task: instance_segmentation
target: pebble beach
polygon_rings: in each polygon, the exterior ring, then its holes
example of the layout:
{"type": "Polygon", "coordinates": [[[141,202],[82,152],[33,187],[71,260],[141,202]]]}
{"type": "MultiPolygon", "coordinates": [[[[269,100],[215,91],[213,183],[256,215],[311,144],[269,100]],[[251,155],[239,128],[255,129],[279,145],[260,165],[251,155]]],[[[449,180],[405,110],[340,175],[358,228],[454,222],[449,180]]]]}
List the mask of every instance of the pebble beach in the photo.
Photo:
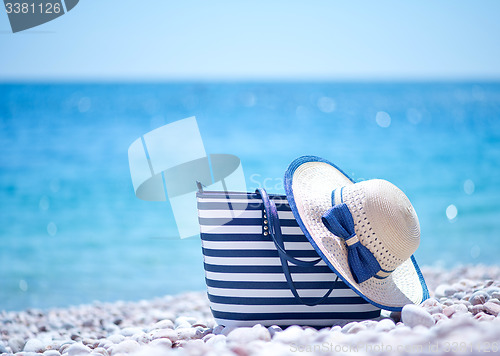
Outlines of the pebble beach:
{"type": "Polygon", "coordinates": [[[133,355],[138,356],[153,356],[171,353],[182,355],[294,355],[298,354],[321,355],[332,353],[350,355],[378,354],[383,355],[473,355],[500,353],[500,267],[476,265],[446,269],[426,267],[422,269],[432,297],[418,306],[407,305],[400,314],[383,311],[381,318],[328,327],[319,330],[308,327],[291,326],[284,329],[277,326],[265,327],[260,325],[242,328],[225,328],[216,324],[211,314],[205,292],[194,292],[135,302],[96,303],[59,309],[38,310],[30,309],[18,312],[0,311],[0,355],[15,355],[73,356],[82,355],[105,356],[133,355]]]}

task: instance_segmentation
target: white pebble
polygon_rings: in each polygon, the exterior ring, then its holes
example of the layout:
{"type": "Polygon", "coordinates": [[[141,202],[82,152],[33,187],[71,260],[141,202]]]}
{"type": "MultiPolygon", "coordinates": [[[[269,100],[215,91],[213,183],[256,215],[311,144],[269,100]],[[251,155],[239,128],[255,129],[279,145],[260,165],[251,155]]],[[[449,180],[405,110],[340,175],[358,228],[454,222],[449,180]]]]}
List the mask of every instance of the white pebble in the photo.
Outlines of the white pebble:
{"type": "Polygon", "coordinates": [[[138,333],[143,332],[143,330],[139,328],[136,328],[131,327],[127,328],[121,329],[119,333],[124,336],[127,337],[133,336],[133,335],[138,333]]]}
{"type": "Polygon", "coordinates": [[[174,323],[176,328],[181,327],[190,327],[191,325],[197,321],[198,320],[194,317],[184,316],[179,316],[181,317],[176,318],[174,323]]]}
{"type": "Polygon", "coordinates": [[[48,350],[42,353],[44,354],[42,355],[47,356],[59,356],[61,355],[59,351],[55,350],[48,350]]]}
{"type": "Polygon", "coordinates": [[[232,326],[228,326],[226,327],[221,330],[221,334],[227,337],[228,334],[237,328],[238,327],[232,326]]]}
{"type": "Polygon", "coordinates": [[[448,318],[445,314],[441,313],[436,313],[432,315],[433,318],[436,323],[441,322],[439,321],[447,320],[448,318]]]}
{"type": "Polygon", "coordinates": [[[349,334],[355,334],[361,331],[363,331],[367,329],[367,328],[364,324],[360,323],[356,323],[356,324],[349,328],[347,332],[349,334]]]}
{"type": "Polygon", "coordinates": [[[36,353],[43,352],[45,348],[43,343],[40,340],[36,339],[29,339],[24,346],[23,351],[26,352],[34,352],[36,353]]]}
{"type": "Polygon", "coordinates": [[[67,355],[70,356],[76,356],[89,354],[91,351],[92,350],[88,347],[80,343],[75,343],[68,347],[67,351],[67,355]]]}
{"type": "Polygon", "coordinates": [[[343,326],[341,332],[344,333],[348,333],[351,328],[358,324],[358,322],[354,321],[352,322],[351,322],[343,326]]]}
{"type": "Polygon", "coordinates": [[[473,305],[478,305],[483,304],[488,301],[490,297],[487,292],[483,291],[480,290],[472,294],[469,300],[469,302],[473,305]]]}
{"type": "Polygon", "coordinates": [[[431,315],[426,310],[421,307],[412,304],[408,304],[403,307],[402,312],[402,320],[405,325],[413,328],[418,325],[422,325],[428,327],[432,327],[435,323],[435,322],[431,315]]]}
{"type": "Polygon", "coordinates": [[[296,344],[299,340],[302,341],[302,337],[304,333],[304,331],[300,326],[294,325],[287,328],[283,331],[279,333],[275,334],[273,340],[279,342],[286,344],[296,344]]]}
{"type": "Polygon", "coordinates": [[[281,332],[284,330],[279,326],[275,325],[271,325],[273,326],[268,327],[268,331],[270,332],[271,338],[274,337],[275,334],[279,332],[281,332]]]}
{"type": "Polygon", "coordinates": [[[141,344],[145,344],[149,342],[151,340],[149,334],[148,334],[144,332],[140,332],[135,334],[131,337],[131,339],[136,341],[141,344]]]}
{"type": "Polygon", "coordinates": [[[111,354],[112,355],[121,353],[125,353],[126,354],[131,353],[139,349],[140,345],[136,341],[132,340],[125,340],[120,343],[115,345],[110,348],[111,354]]]}
{"type": "Polygon", "coordinates": [[[435,290],[435,294],[437,298],[447,297],[451,296],[457,292],[457,290],[451,286],[447,284],[440,284],[435,290]]]}
{"type": "Polygon", "coordinates": [[[439,301],[435,298],[428,298],[420,304],[420,306],[425,308],[432,307],[439,305],[440,305],[439,301]]]}
{"type": "Polygon", "coordinates": [[[342,327],[338,325],[336,325],[332,327],[330,331],[332,333],[342,332],[341,331],[342,327]]]}
{"type": "Polygon", "coordinates": [[[157,329],[152,331],[149,335],[151,340],[159,339],[162,338],[166,338],[172,341],[173,342],[178,341],[179,337],[177,332],[171,329],[157,329]]]}
{"type": "Polygon", "coordinates": [[[174,329],[174,324],[171,320],[167,319],[163,320],[162,320],[156,323],[149,329],[147,330],[150,331],[156,329],[174,329]]]}
{"type": "MultiPolygon", "coordinates": [[[[200,332],[196,328],[188,327],[186,328],[178,328],[174,331],[178,333],[177,334],[179,340],[187,340],[201,338],[200,332]]],[[[163,330],[167,330],[169,329],[165,329],[163,330]]]]}
{"type": "Polygon", "coordinates": [[[488,313],[494,316],[496,316],[500,315],[500,305],[492,302],[490,301],[489,301],[484,304],[484,308],[486,311],[488,313]]]}
{"type": "Polygon", "coordinates": [[[20,352],[23,348],[25,344],[25,341],[22,339],[18,337],[11,337],[8,342],[11,349],[13,353],[16,353],[20,352]]]}
{"type": "Polygon", "coordinates": [[[386,332],[391,330],[395,328],[395,324],[393,320],[391,319],[384,319],[380,321],[379,321],[375,327],[375,330],[383,332],[386,332]]]}
{"type": "Polygon", "coordinates": [[[271,337],[268,329],[259,324],[252,327],[244,327],[238,328],[230,332],[227,337],[227,342],[235,342],[241,344],[245,344],[250,342],[254,340],[259,340],[270,341],[271,337]]]}
{"type": "Polygon", "coordinates": [[[226,343],[226,336],[222,335],[218,334],[220,335],[216,335],[208,339],[206,342],[207,345],[225,345],[226,343]]]}
{"type": "Polygon", "coordinates": [[[225,328],[223,325],[217,325],[213,330],[213,334],[217,335],[222,334],[222,333],[225,328]]]}
{"type": "Polygon", "coordinates": [[[113,342],[107,339],[100,339],[99,342],[98,347],[104,348],[107,349],[114,344],[113,342]]]}
{"type": "Polygon", "coordinates": [[[448,317],[452,317],[450,316],[457,315],[467,313],[468,313],[468,308],[463,304],[453,304],[453,305],[445,307],[443,310],[443,314],[447,316],[448,317]]]}
{"type": "Polygon", "coordinates": [[[108,351],[104,348],[100,347],[98,347],[94,349],[91,354],[93,354],[105,356],[109,356],[109,355],[108,351]]]}
{"type": "Polygon", "coordinates": [[[173,344],[171,340],[167,338],[159,338],[161,339],[156,339],[150,342],[149,345],[154,346],[162,347],[164,348],[171,349],[173,344]]]}
{"type": "Polygon", "coordinates": [[[205,343],[202,340],[198,339],[192,339],[187,342],[186,347],[191,348],[197,349],[199,350],[204,348],[205,347],[205,343]]]}
{"type": "Polygon", "coordinates": [[[115,344],[118,344],[124,340],[125,340],[125,336],[124,336],[120,334],[115,334],[108,336],[108,338],[107,339],[115,344]]]}

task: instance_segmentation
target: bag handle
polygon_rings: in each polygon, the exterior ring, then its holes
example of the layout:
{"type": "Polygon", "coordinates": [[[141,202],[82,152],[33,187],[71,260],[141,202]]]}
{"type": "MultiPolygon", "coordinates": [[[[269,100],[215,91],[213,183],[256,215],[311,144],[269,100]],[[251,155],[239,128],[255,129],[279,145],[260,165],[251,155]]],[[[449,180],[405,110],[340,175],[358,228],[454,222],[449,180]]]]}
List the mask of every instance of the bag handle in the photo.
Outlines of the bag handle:
{"type": "Polygon", "coordinates": [[[289,255],[285,249],[277,209],[275,203],[269,197],[265,189],[259,188],[255,191],[261,196],[269,223],[269,233],[277,249],[285,277],[291,291],[295,298],[303,304],[310,306],[314,306],[322,303],[327,299],[335,287],[334,283],[332,283],[332,287],[325,293],[325,295],[317,299],[310,301],[306,301],[301,297],[299,295],[296,287],[289,270],[288,261],[296,265],[304,267],[312,267],[321,261],[321,258],[311,261],[301,261],[289,255]]]}

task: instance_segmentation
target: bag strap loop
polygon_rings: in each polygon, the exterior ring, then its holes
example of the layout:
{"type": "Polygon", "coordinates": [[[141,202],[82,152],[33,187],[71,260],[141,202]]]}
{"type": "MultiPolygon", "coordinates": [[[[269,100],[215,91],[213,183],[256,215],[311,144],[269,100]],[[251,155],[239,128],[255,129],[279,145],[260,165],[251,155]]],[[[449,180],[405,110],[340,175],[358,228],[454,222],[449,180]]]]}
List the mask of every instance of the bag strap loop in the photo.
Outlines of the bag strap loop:
{"type": "Polygon", "coordinates": [[[296,265],[303,267],[310,267],[314,266],[321,261],[321,258],[311,261],[301,261],[289,255],[285,248],[280,225],[277,209],[275,203],[269,197],[265,189],[260,188],[255,191],[260,195],[262,199],[269,223],[269,233],[276,247],[278,252],[285,277],[291,291],[295,298],[303,304],[310,306],[314,306],[322,303],[327,299],[335,287],[335,282],[332,283],[332,287],[327,291],[325,295],[317,299],[311,301],[307,301],[303,298],[299,296],[298,292],[289,270],[288,261],[296,265]]]}

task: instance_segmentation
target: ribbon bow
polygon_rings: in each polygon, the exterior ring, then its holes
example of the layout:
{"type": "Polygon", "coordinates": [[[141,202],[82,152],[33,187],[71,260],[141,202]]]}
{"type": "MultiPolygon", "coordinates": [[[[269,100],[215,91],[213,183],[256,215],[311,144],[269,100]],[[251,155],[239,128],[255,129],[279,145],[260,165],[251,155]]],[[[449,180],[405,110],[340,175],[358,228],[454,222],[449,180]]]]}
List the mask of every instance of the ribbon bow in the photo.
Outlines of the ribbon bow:
{"type": "Polygon", "coordinates": [[[348,254],[347,259],[352,275],[357,283],[363,282],[376,275],[381,269],[380,265],[373,254],[364,246],[360,242],[355,232],[353,219],[350,211],[348,207],[345,203],[341,203],[334,206],[327,211],[322,217],[323,222],[330,232],[339,237],[343,238],[347,245],[347,250],[348,254]]]}

